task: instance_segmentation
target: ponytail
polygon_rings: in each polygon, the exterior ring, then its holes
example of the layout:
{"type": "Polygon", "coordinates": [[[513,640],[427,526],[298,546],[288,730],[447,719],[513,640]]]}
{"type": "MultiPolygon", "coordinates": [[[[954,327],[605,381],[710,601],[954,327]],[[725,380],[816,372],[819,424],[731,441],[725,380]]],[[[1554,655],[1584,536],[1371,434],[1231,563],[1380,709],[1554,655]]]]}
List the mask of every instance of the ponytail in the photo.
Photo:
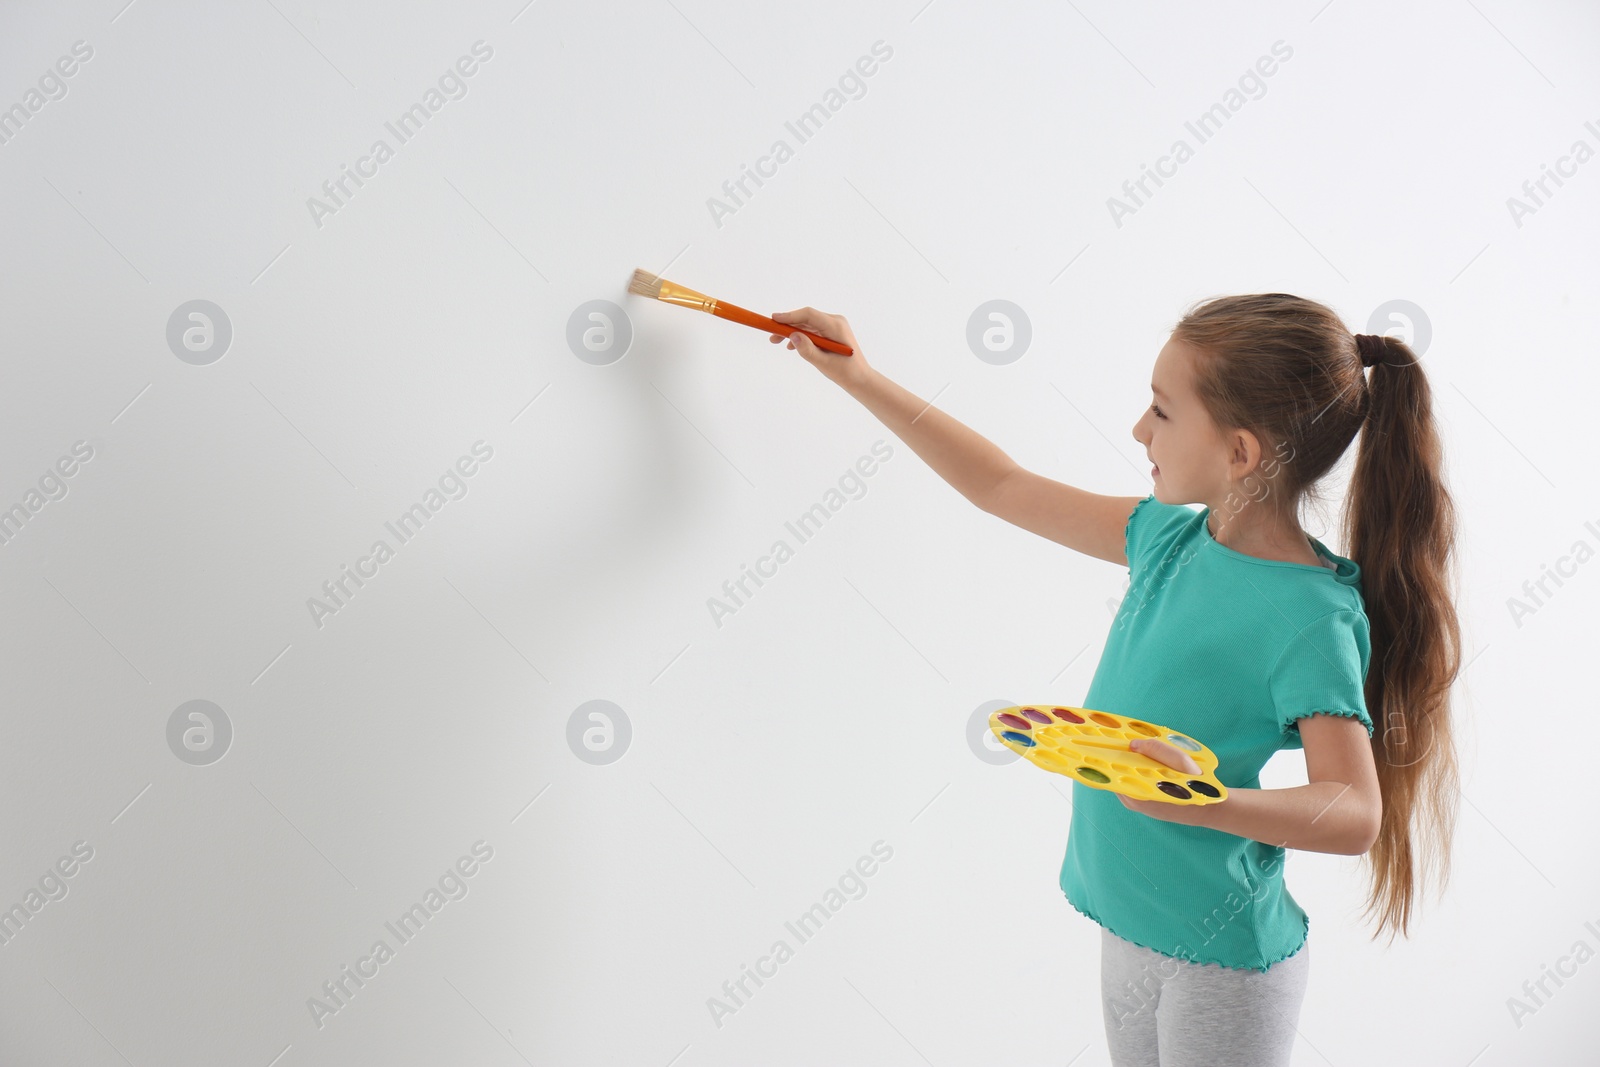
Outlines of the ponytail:
{"type": "Polygon", "coordinates": [[[1343,533],[1349,556],[1359,563],[1373,652],[1364,694],[1375,729],[1372,742],[1384,806],[1379,836],[1368,854],[1373,876],[1366,912],[1379,915],[1378,934],[1386,927],[1406,934],[1419,874],[1438,873],[1441,892],[1448,881],[1460,776],[1450,712],[1450,690],[1460,668],[1460,627],[1453,605],[1451,566],[1456,530],[1455,507],[1441,477],[1442,449],[1433,418],[1431,388],[1414,352],[1396,337],[1384,337],[1384,359],[1371,368],[1367,389],[1367,412],[1351,483],[1343,533]]]}

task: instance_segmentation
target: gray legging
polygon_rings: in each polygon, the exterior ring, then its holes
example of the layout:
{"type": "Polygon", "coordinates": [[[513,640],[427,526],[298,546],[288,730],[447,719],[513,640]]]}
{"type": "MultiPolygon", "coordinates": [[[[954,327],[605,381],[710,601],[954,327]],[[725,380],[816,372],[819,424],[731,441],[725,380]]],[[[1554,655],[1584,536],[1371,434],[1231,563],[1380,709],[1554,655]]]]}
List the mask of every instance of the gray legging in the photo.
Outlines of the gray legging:
{"type": "Polygon", "coordinates": [[[1265,971],[1243,970],[1179,959],[1134,944],[1102,928],[1102,1001],[1112,1067],[1287,1067],[1297,1032],[1296,1026],[1307,985],[1309,970],[1309,943],[1265,971]]]}

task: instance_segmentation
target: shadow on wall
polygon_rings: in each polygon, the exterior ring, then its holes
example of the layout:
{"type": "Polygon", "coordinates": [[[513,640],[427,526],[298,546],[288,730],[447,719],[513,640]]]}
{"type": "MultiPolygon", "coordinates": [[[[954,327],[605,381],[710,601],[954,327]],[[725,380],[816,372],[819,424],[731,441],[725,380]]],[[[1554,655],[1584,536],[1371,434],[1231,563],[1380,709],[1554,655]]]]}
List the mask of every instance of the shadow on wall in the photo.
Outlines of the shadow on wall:
{"type": "MultiPolygon", "coordinates": [[[[744,480],[703,438],[691,413],[674,410],[676,399],[692,387],[674,388],[686,378],[686,361],[694,357],[693,343],[668,330],[654,332],[647,348],[635,337],[628,353],[613,365],[582,368],[559,379],[501,438],[523,437],[515,477],[504,480],[496,501],[461,534],[470,548],[443,539],[447,576],[515,639],[515,633],[578,623],[586,632],[566,637],[575,647],[602,638],[604,621],[632,611],[638,576],[668,566],[680,541],[707,527],[706,496],[725,493],[722,482],[744,480]],[[521,422],[543,414],[551,416],[544,425],[526,429],[521,422]],[[479,593],[491,596],[503,610],[491,613],[479,593]]],[[[631,299],[620,290],[613,297],[623,307],[631,299]]],[[[542,661],[531,646],[526,653],[536,664],[542,661]]]]}

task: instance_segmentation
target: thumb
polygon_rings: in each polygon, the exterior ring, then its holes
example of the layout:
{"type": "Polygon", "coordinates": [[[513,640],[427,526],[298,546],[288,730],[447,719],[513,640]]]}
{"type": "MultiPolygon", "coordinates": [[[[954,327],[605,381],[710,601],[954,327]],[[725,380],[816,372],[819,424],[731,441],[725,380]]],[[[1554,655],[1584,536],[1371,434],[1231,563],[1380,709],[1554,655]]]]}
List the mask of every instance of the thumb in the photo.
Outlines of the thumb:
{"type": "Polygon", "coordinates": [[[1198,774],[1201,770],[1197,762],[1185,752],[1167,743],[1155,738],[1141,738],[1130,742],[1130,749],[1187,774],[1198,774]]]}
{"type": "Polygon", "coordinates": [[[808,358],[817,356],[820,351],[806,334],[798,330],[790,334],[789,339],[795,346],[797,352],[808,358]]]}

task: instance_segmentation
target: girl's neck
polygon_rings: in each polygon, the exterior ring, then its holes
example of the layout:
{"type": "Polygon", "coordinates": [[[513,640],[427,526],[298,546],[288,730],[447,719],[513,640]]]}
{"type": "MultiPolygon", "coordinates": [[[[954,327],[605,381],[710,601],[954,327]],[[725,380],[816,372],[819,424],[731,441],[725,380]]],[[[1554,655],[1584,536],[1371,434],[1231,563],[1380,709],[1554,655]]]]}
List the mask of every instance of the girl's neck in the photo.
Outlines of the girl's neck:
{"type": "Polygon", "coordinates": [[[1242,554],[1268,560],[1307,564],[1317,567],[1321,562],[1307,535],[1296,525],[1291,531],[1278,527],[1266,528],[1260,523],[1251,524],[1243,520],[1243,512],[1219,523],[1217,510],[1212,509],[1207,518],[1208,529],[1216,543],[1242,554]]]}

